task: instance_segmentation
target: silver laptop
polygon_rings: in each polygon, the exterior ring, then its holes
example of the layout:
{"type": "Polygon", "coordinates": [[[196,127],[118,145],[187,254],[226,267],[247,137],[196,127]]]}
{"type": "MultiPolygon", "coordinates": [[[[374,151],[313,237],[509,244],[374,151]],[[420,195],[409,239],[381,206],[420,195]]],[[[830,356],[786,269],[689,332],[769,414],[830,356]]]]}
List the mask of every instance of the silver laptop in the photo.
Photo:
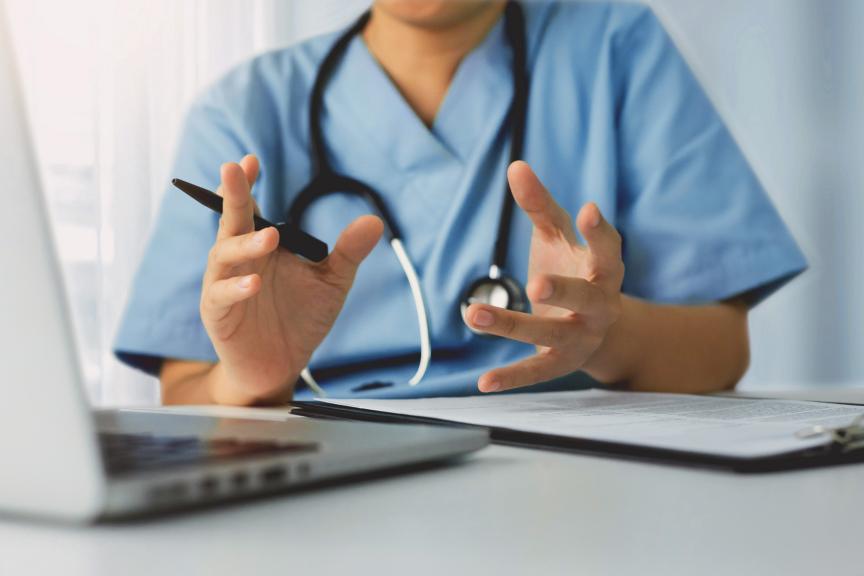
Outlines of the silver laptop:
{"type": "Polygon", "coordinates": [[[286,416],[284,421],[204,417],[165,412],[101,411],[97,419],[86,404],[76,349],[26,123],[21,91],[15,72],[6,13],[0,0],[0,151],[3,169],[0,215],[0,266],[4,273],[0,286],[0,407],[0,513],[35,515],[82,521],[167,510],[286,490],[327,480],[457,457],[487,445],[488,437],[482,430],[416,426],[401,426],[325,421],[286,416]]]}

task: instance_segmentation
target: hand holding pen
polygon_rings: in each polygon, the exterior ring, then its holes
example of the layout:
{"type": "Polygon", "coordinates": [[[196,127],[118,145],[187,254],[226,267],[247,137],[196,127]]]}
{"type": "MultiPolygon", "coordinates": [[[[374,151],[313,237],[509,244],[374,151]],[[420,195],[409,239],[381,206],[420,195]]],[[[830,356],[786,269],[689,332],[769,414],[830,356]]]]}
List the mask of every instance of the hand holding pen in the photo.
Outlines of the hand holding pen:
{"type": "Polygon", "coordinates": [[[280,232],[274,226],[258,228],[263,220],[255,215],[251,187],[258,177],[258,160],[250,154],[237,163],[227,163],[221,169],[222,216],[216,240],[210,252],[203,282],[200,306],[201,317],[220,361],[204,376],[212,400],[219,403],[244,404],[273,402],[289,398],[299,374],[334,323],[352,285],[358,267],[378,242],[384,227],[379,218],[364,215],[347,226],[338,239],[331,253],[319,262],[301,258],[287,250],[280,250],[280,232]]]}

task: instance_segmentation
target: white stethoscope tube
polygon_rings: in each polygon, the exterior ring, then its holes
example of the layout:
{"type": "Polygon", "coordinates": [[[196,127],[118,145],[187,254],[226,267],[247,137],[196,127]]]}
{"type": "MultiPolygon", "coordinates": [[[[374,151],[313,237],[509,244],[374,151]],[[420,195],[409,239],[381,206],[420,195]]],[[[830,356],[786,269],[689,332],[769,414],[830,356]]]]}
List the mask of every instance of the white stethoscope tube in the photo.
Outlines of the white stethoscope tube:
{"type": "MultiPolygon", "coordinates": [[[[409,381],[409,386],[415,386],[423,379],[431,360],[431,340],[425,301],[416,271],[402,244],[401,240],[397,238],[390,239],[390,244],[407,279],[415,307],[418,324],[420,343],[420,360],[416,371],[409,381]]],[[[327,397],[326,393],[315,380],[307,366],[301,372],[300,376],[317,397],[327,397]]]]}
{"type": "Polygon", "coordinates": [[[425,302],[422,291],[416,271],[403,246],[401,240],[394,238],[390,243],[404,272],[409,284],[417,315],[420,343],[420,359],[417,370],[409,381],[409,385],[415,386],[422,380],[428,368],[431,358],[431,341],[425,302]]]}

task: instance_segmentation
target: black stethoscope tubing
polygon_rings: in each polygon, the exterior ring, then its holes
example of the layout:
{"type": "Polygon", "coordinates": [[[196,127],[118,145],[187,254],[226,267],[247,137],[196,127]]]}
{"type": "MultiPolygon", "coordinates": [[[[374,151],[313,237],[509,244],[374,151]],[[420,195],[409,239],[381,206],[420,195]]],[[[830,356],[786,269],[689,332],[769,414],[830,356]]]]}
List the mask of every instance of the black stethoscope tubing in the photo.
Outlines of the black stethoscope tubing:
{"type": "MultiPolygon", "coordinates": [[[[346,193],[361,197],[373,206],[385,225],[385,233],[389,239],[402,239],[402,233],[382,197],[371,187],[356,179],[335,173],[327,159],[327,153],[320,120],[323,107],[324,90],[336,66],[345,52],[351,40],[365,28],[371,16],[371,12],[367,11],[339,37],[325,57],[317,72],[310,99],[308,124],[309,128],[311,169],[313,176],[309,184],[303,188],[289,207],[287,218],[289,224],[299,225],[307,209],[315,200],[333,193],[346,193]]],[[[526,124],[528,87],[524,16],[517,2],[509,1],[505,9],[505,22],[506,34],[513,51],[512,71],[514,90],[513,99],[509,113],[511,134],[510,153],[510,163],[521,158],[526,124]]],[[[508,254],[511,224],[514,207],[514,201],[509,184],[505,179],[505,195],[500,214],[497,235],[490,264],[501,272],[505,269],[508,254]]]]}
{"type": "MultiPolygon", "coordinates": [[[[420,361],[416,372],[409,382],[412,387],[421,381],[427,370],[431,357],[431,338],[425,301],[417,274],[404,248],[401,231],[382,197],[370,186],[358,180],[335,172],[327,159],[327,152],[321,124],[325,88],[335,68],[355,36],[360,33],[369,22],[371,12],[367,11],[340,36],[326,55],[318,70],[310,97],[309,124],[311,180],[298,194],[288,209],[287,224],[299,227],[306,210],[316,200],[333,193],[354,195],[363,199],[374,208],[384,224],[384,233],[406,275],[416,309],[420,331],[420,361]]],[[[523,288],[516,280],[504,274],[508,251],[512,218],[515,202],[508,182],[505,177],[505,191],[490,268],[486,276],[476,279],[467,289],[460,304],[463,317],[470,303],[480,302],[520,311],[525,310],[526,302],[523,288]]],[[[520,5],[514,0],[510,0],[505,7],[505,31],[512,50],[513,98],[509,112],[511,137],[510,150],[510,163],[522,157],[527,109],[528,82],[524,17],[520,5]]],[[[327,396],[306,366],[300,376],[318,396],[327,396]]]]}

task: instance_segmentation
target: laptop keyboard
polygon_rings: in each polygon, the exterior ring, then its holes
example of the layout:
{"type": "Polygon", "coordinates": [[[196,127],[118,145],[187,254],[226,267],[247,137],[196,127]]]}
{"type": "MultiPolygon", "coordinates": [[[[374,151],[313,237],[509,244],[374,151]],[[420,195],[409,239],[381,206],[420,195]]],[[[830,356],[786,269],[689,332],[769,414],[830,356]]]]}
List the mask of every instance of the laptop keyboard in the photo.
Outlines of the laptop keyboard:
{"type": "Polygon", "coordinates": [[[254,440],[245,440],[233,438],[203,438],[192,436],[178,436],[170,437],[145,434],[136,434],[101,432],[99,436],[108,473],[114,475],[179,466],[195,465],[247,458],[285,454],[296,454],[314,452],[318,450],[318,444],[311,442],[297,442],[254,440]]]}

